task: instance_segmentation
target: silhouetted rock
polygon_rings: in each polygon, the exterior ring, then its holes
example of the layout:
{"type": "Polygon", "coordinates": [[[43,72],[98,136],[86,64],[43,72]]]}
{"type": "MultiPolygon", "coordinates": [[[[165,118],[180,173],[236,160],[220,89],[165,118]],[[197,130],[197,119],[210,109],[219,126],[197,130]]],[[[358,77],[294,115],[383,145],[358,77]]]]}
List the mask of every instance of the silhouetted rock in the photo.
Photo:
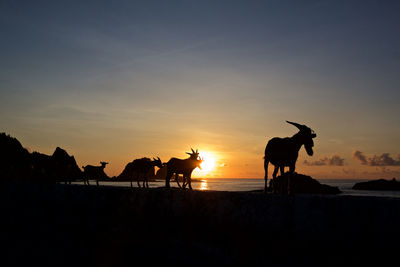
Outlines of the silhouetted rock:
{"type": "Polygon", "coordinates": [[[133,173],[134,169],[133,161],[129,163],[125,166],[125,167],[121,174],[114,178],[112,179],[115,181],[131,181],[132,177],[133,177],[133,173]]]}
{"type": "Polygon", "coordinates": [[[3,133],[0,133],[0,176],[2,180],[12,180],[38,182],[51,182],[70,181],[82,178],[82,173],[77,164],[73,156],[69,156],[67,152],[61,148],[57,147],[52,156],[51,156],[37,152],[29,153],[21,144],[17,139],[3,133]]]}
{"type": "Polygon", "coordinates": [[[352,189],[357,190],[369,190],[390,191],[399,191],[400,189],[400,182],[394,178],[391,180],[380,179],[364,182],[360,182],[355,184],[352,188],[352,189]]]}
{"type": "Polygon", "coordinates": [[[6,133],[0,133],[0,176],[1,180],[14,179],[25,179],[29,178],[30,174],[30,154],[21,144],[17,139],[5,134],[6,133]]]}
{"type": "Polygon", "coordinates": [[[55,168],[55,171],[54,176],[57,177],[58,181],[69,181],[73,180],[82,179],[82,172],[78,166],[74,157],[75,156],[69,156],[69,154],[64,150],[59,147],[57,147],[52,156],[52,162],[55,168]]]}
{"type": "MultiPolygon", "coordinates": [[[[316,180],[309,176],[301,174],[294,173],[292,179],[292,190],[294,193],[307,194],[338,194],[342,192],[336,187],[333,187],[328,185],[322,184],[316,180]]],[[[276,181],[277,193],[282,194],[287,194],[287,185],[289,174],[290,173],[286,173],[282,176],[277,176],[276,181]]],[[[270,180],[270,190],[271,188],[272,180],[270,180]]]]}

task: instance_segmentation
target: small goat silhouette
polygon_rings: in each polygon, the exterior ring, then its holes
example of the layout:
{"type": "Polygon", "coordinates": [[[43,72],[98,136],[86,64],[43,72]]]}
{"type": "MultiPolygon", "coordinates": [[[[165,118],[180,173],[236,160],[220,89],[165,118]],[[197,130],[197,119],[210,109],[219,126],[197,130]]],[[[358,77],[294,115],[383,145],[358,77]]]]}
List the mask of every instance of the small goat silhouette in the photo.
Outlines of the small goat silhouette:
{"type": "Polygon", "coordinates": [[[307,126],[292,122],[286,121],[288,123],[293,125],[299,129],[299,132],[291,137],[281,138],[277,137],[270,139],[265,149],[264,165],[265,173],[265,186],[264,191],[267,192],[268,165],[270,161],[275,167],[273,174],[272,186],[274,194],[276,192],[275,179],[279,168],[282,176],[284,173],[284,169],[287,165],[289,167],[288,190],[288,194],[292,193],[291,192],[291,181],[292,175],[295,170],[295,166],[298,156],[298,152],[303,144],[304,144],[307,154],[311,156],[313,155],[313,151],[312,147],[314,146],[313,138],[317,135],[307,126]]]}
{"type": "Polygon", "coordinates": [[[157,166],[158,168],[162,168],[162,163],[160,158],[155,159],[151,160],[150,159],[145,157],[145,158],[138,159],[134,160],[131,164],[130,170],[131,174],[131,186],[133,189],[133,180],[137,180],[138,187],[140,187],[140,181],[142,178],[143,182],[143,187],[149,187],[148,182],[150,176],[151,178],[155,176],[154,171],[154,167],[157,166]]]}
{"type": "Polygon", "coordinates": [[[109,162],[100,162],[101,166],[94,166],[90,165],[84,166],[81,167],[85,170],[84,171],[83,175],[84,183],[85,184],[89,185],[89,179],[95,179],[96,181],[97,186],[99,186],[99,180],[106,178],[110,178],[105,174],[104,169],[108,163],[109,162]]]}
{"type": "Polygon", "coordinates": [[[176,181],[179,187],[181,187],[179,183],[178,175],[181,174],[183,175],[183,188],[185,188],[187,183],[190,189],[192,189],[191,182],[191,175],[193,170],[197,167],[201,168],[201,164],[203,161],[203,159],[199,158],[199,154],[197,148],[195,152],[192,148],[192,153],[186,152],[190,157],[186,159],[171,158],[167,163],[166,187],[169,188],[170,186],[170,179],[175,173],[176,177],[176,181]]]}

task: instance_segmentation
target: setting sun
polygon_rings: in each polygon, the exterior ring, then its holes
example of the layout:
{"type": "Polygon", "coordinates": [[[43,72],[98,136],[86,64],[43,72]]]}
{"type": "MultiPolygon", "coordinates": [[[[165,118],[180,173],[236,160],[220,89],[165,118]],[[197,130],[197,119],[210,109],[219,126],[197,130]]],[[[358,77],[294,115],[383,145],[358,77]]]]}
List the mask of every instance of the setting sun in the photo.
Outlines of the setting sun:
{"type": "Polygon", "coordinates": [[[201,172],[205,174],[209,173],[209,172],[213,171],[216,165],[216,160],[217,162],[215,155],[209,152],[201,152],[200,155],[200,157],[204,160],[201,165],[201,172]]]}

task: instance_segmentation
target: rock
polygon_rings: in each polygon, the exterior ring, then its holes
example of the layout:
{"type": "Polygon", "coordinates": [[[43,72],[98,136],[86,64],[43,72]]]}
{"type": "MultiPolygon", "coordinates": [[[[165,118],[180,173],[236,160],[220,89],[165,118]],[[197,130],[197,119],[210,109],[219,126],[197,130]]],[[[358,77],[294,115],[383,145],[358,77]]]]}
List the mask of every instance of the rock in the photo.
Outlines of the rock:
{"type": "Polygon", "coordinates": [[[3,133],[1,133],[0,136],[0,174],[1,180],[12,180],[34,182],[51,182],[70,181],[82,178],[82,173],[73,156],[69,156],[66,151],[58,147],[51,156],[37,152],[29,153],[21,144],[17,139],[3,133]]]}
{"type": "Polygon", "coordinates": [[[387,180],[383,179],[373,180],[365,182],[360,182],[355,184],[352,189],[357,190],[369,190],[390,191],[399,191],[400,189],[400,182],[394,178],[391,180],[387,180]]]}
{"type": "MultiPolygon", "coordinates": [[[[331,186],[319,183],[318,181],[309,176],[301,174],[294,173],[292,179],[292,190],[294,193],[307,194],[338,194],[342,192],[336,187],[331,186]]],[[[277,192],[280,194],[286,194],[288,188],[287,184],[289,173],[286,173],[282,176],[277,176],[276,181],[277,192]]],[[[272,190],[271,183],[272,185],[272,178],[270,181],[270,185],[269,189],[272,190]]]]}
{"type": "Polygon", "coordinates": [[[30,154],[21,144],[17,139],[5,134],[6,133],[0,133],[0,177],[2,181],[7,180],[11,180],[23,178],[29,176],[30,170],[30,154]]]}

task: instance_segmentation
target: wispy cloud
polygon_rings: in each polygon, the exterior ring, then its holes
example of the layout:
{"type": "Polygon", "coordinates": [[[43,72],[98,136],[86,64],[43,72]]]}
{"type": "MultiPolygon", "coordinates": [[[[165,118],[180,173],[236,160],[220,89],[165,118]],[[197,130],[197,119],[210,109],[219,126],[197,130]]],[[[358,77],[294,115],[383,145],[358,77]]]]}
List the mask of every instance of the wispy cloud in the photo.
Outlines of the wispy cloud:
{"type": "Polygon", "coordinates": [[[305,165],[312,166],[343,166],[344,164],[345,159],[338,155],[333,155],[330,157],[325,157],[320,159],[316,161],[309,161],[305,160],[304,163],[305,165]]]}
{"type": "Polygon", "coordinates": [[[374,155],[371,157],[367,157],[362,153],[364,152],[358,151],[358,150],[353,152],[353,158],[354,158],[359,161],[362,165],[375,166],[400,166],[400,153],[397,158],[397,159],[392,158],[389,153],[383,153],[380,155],[374,155]]]}

